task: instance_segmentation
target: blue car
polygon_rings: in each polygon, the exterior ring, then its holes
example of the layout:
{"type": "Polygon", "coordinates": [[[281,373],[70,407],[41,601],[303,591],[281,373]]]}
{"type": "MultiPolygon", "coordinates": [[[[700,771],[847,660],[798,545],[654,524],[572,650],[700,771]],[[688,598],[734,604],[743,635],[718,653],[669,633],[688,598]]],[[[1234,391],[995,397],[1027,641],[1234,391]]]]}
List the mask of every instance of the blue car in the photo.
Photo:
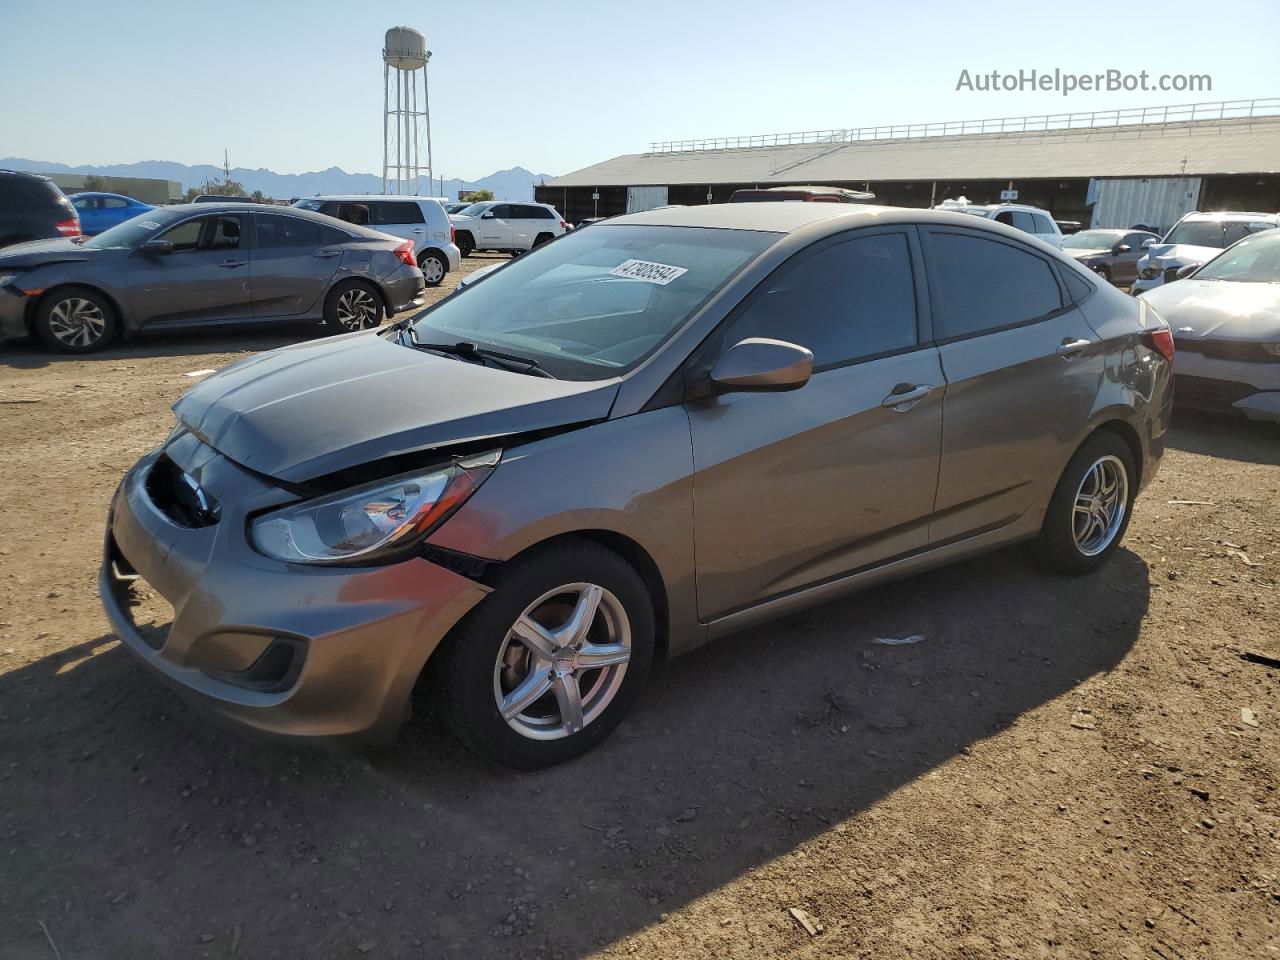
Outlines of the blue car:
{"type": "Polygon", "coordinates": [[[97,192],[82,192],[74,195],[69,199],[79,214],[82,232],[86,235],[95,235],[154,208],[153,206],[123,195],[97,192]]]}

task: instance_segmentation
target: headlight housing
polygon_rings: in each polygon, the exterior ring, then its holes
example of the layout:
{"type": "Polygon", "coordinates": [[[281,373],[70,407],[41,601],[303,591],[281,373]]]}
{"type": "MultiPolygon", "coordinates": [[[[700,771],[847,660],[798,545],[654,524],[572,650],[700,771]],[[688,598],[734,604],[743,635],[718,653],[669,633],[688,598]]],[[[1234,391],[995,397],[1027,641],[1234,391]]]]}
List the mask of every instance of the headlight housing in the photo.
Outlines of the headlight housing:
{"type": "Polygon", "coordinates": [[[270,557],[291,563],[357,565],[391,561],[404,556],[408,551],[474,493],[501,460],[501,450],[459,459],[448,465],[402,475],[278,509],[255,518],[250,525],[250,539],[256,550],[270,557]]]}
{"type": "Polygon", "coordinates": [[[7,272],[0,272],[0,287],[2,287],[10,284],[17,280],[21,273],[12,270],[7,272]]]}

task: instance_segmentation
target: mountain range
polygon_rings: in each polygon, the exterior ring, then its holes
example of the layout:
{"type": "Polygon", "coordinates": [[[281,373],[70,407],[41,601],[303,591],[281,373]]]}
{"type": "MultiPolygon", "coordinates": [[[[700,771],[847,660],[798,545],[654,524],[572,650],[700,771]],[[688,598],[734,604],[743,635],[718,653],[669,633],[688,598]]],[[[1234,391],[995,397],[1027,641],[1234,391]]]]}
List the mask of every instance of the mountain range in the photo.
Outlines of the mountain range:
{"type": "MultiPolygon", "coordinates": [[[[382,177],[369,173],[349,173],[336,166],[323,170],[299,174],[281,174],[265,168],[232,168],[229,175],[249,193],[259,190],[268,197],[283,199],[321,194],[357,194],[382,192],[382,177]]],[[[206,181],[220,182],[224,175],[221,167],[209,164],[192,166],[170,161],[146,161],[123,164],[97,165],[72,165],[12,157],[0,158],[0,168],[51,174],[61,173],[125,177],[154,178],[181,182],[184,191],[189,188],[201,188],[206,181]]],[[[421,179],[415,192],[423,195],[456,198],[460,190],[490,189],[498,199],[532,200],[534,185],[553,176],[548,174],[535,174],[519,165],[475,180],[446,179],[442,181],[421,179]]]]}

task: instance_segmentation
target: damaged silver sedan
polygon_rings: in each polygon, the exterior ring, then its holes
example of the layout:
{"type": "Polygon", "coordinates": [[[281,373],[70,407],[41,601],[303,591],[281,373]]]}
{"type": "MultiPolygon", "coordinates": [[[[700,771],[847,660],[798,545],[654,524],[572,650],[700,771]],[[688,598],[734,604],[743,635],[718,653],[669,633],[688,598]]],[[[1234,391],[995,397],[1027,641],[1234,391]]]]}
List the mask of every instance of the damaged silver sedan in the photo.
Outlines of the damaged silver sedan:
{"type": "Polygon", "coordinates": [[[258,730],[290,736],[390,738],[420,693],[473,751],[511,766],[531,769],[571,758],[607,737],[637,696],[653,659],[863,587],[1021,540],[1033,540],[1047,564],[1072,575],[1097,570],[1120,545],[1136,494],[1157,471],[1167,425],[1173,352],[1169,329],[1153,309],[1114,290],[1050,247],[1008,227],[946,212],[809,204],[738,204],[646,212],[567,234],[399,325],[269,352],[229,366],[178,400],[174,433],[126,474],[111,507],[100,582],[113,629],[134,653],[199,707],[258,730]],[[130,588],[140,577],[174,607],[168,630],[142,630],[131,619],[130,588]]]}

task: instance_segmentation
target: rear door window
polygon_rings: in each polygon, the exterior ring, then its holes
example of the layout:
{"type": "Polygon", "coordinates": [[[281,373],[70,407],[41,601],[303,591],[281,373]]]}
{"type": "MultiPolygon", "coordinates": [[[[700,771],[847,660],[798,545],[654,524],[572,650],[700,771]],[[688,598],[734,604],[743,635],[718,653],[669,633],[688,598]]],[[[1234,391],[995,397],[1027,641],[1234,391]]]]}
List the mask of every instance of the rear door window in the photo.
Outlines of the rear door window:
{"type": "Polygon", "coordinates": [[[298,217],[259,214],[255,216],[256,222],[256,245],[260,248],[317,248],[323,243],[320,225],[298,217]]]}
{"type": "Polygon", "coordinates": [[[411,201],[376,201],[369,204],[371,225],[394,225],[423,223],[424,219],[421,208],[418,203],[411,201]]]}
{"type": "Polygon", "coordinates": [[[768,278],[741,315],[731,324],[725,345],[750,337],[767,337],[794,343],[813,351],[815,368],[829,367],[910,348],[918,344],[917,311],[909,241],[905,233],[893,232],[845,239],[798,256],[768,278]]]}
{"type": "Polygon", "coordinates": [[[1049,261],[1017,244],[965,234],[935,230],[929,230],[929,242],[926,255],[935,297],[933,324],[936,338],[941,342],[993,331],[1043,319],[1063,306],[1061,292],[1049,261]]]}

